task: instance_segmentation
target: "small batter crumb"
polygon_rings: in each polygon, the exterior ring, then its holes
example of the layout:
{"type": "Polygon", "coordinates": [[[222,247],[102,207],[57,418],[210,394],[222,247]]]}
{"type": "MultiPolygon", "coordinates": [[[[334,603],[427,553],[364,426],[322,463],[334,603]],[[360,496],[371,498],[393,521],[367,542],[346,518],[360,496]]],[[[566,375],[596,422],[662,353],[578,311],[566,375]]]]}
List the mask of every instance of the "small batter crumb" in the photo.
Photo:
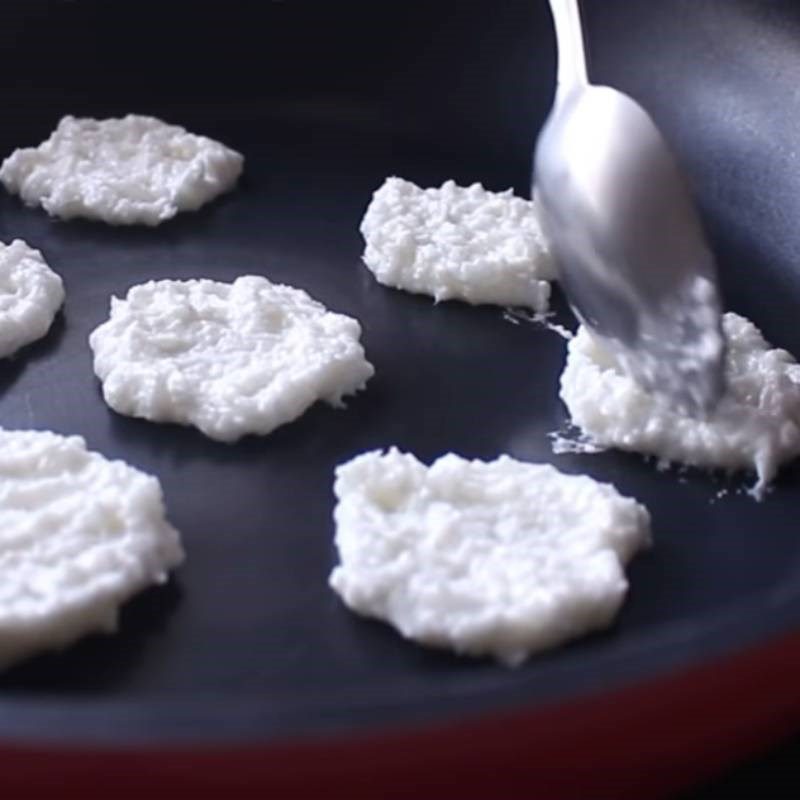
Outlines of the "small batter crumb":
{"type": "Polygon", "coordinates": [[[0,358],[10,356],[20,348],[37,340],[48,332],[57,312],[64,302],[65,294],[61,278],[48,266],[40,252],[30,247],[23,240],[14,240],[9,246],[0,242],[0,358]]]}
{"type": "Polygon", "coordinates": [[[596,444],[651,455],[662,465],[678,463],[707,468],[720,468],[728,471],[754,470],[758,479],[751,492],[760,500],[781,464],[800,455],[800,368],[788,351],[773,348],[753,323],[732,312],[723,316],[723,329],[727,344],[725,371],[728,392],[708,419],[697,419],[680,414],[666,400],[648,393],[623,372],[618,362],[582,326],[575,338],[569,341],[567,363],[561,378],[561,395],[576,426],[596,444]]]}
{"type": "Polygon", "coordinates": [[[363,454],[337,468],[334,489],[338,502],[335,511],[336,541],[340,562],[331,573],[330,584],[353,611],[389,622],[406,637],[427,645],[450,648],[463,655],[491,655],[513,667],[532,654],[610,624],[624,598],[628,586],[622,566],[649,541],[649,514],[641,504],[620,495],[613,486],[584,477],[564,475],[551,466],[523,463],[504,455],[492,462],[470,461],[449,453],[427,467],[413,456],[393,449],[363,454]]]}
{"type": "Polygon", "coordinates": [[[0,179],[8,191],[19,195],[28,206],[42,206],[49,214],[66,220],[81,217],[118,225],[134,224],[157,225],[182,211],[195,210],[233,187],[242,171],[243,159],[241,154],[209,138],[188,133],[184,128],[166,123],[153,117],[132,114],[125,117],[100,120],[65,116],[47,140],[37,147],[16,150],[0,166],[0,179]]]}
{"type": "Polygon", "coordinates": [[[477,183],[465,188],[447,180],[440,188],[423,189],[408,181],[392,176],[375,192],[361,225],[366,247],[363,257],[366,265],[380,283],[414,293],[432,295],[436,301],[456,299],[475,304],[497,304],[503,306],[525,306],[544,313],[548,307],[551,281],[556,277],[555,266],[541,231],[534,203],[514,196],[510,192],[492,193],[477,183]]]}
{"type": "Polygon", "coordinates": [[[608,448],[597,444],[594,440],[587,436],[570,424],[566,430],[552,432],[547,435],[551,439],[553,453],[557,455],[574,454],[592,454],[602,452],[608,448]]]}
{"type": "Polygon", "coordinates": [[[261,276],[242,276],[230,284],[203,279],[151,281],[131,288],[124,299],[112,298],[110,318],[92,332],[89,342],[94,354],[94,371],[103,384],[103,395],[109,406],[119,413],[155,421],[193,425],[213,439],[231,443],[247,434],[265,434],[295,419],[319,399],[339,407],[343,397],[362,389],[374,372],[360,343],[361,326],[354,318],[330,312],[302,290],[273,283],[261,276]]]}
{"type": "Polygon", "coordinates": [[[90,633],[115,631],[119,607],[141,589],[166,581],[167,571],[181,563],[184,557],[178,532],[166,521],[160,482],[120,461],[110,461],[88,450],[80,436],[65,437],[49,432],[0,430],[0,669],[44,650],[61,649],[90,633]]]}
{"type": "Polygon", "coordinates": [[[519,325],[522,321],[543,327],[559,336],[567,341],[574,337],[574,333],[560,324],[551,322],[550,318],[554,316],[554,312],[530,312],[517,308],[508,308],[503,313],[503,318],[512,324],[519,325]]]}

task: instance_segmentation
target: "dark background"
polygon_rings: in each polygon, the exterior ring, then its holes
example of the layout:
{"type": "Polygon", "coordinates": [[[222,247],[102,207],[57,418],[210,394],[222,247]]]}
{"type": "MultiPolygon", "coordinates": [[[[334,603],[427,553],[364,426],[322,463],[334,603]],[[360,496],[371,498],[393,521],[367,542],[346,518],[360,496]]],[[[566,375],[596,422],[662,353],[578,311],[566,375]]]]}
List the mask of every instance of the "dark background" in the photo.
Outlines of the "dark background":
{"type": "MultiPolygon", "coordinates": [[[[655,510],[657,547],[632,567],[633,592],[615,630],[544,656],[514,674],[416,649],[382,627],[350,618],[323,584],[331,563],[330,469],[360,449],[398,443],[429,459],[450,448],[485,459],[505,450],[524,458],[553,460],[544,435],[564,421],[554,393],[564,343],[542,331],[505,324],[498,310],[432,304],[377,287],[359,264],[358,222],[372,190],[391,172],[429,185],[453,177],[528,194],[531,146],[551,100],[555,51],[545,0],[401,2],[102,2],[5,2],[0,42],[0,153],[42,140],[62,114],[152,113],[219,139],[246,153],[246,177],[239,191],[196,215],[187,215],[154,231],[114,230],[87,223],[61,224],[0,197],[0,239],[20,236],[41,248],[68,283],[68,307],[50,337],[0,371],[0,423],[81,433],[97,449],[160,475],[173,521],[183,531],[190,559],[175,583],[130,604],[119,637],[86,641],[62,655],[41,657],[0,677],[0,734],[80,731],[91,737],[143,735],[158,721],[173,734],[200,728],[207,736],[350,728],[392,720],[451,716],[613,685],[748,644],[800,621],[800,552],[795,521],[799,492],[796,468],[788,471],[763,507],[705,476],[666,479],[625,454],[560,458],[558,466],[611,480],[655,510]],[[319,408],[265,440],[247,440],[232,448],[210,443],[197,433],[119,418],[103,407],[89,367],[85,338],[103,318],[108,296],[149,277],[230,277],[246,270],[305,287],[331,307],[362,319],[367,350],[379,375],[345,413],[319,408]],[[777,611],[766,601],[777,586],[792,596],[777,611]],[[710,503],[720,485],[733,491],[725,501],[710,503]]],[[[772,341],[800,353],[800,234],[800,155],[800,10],[797,3],[742,0],[585,1],[593,78],[629,92],[648,107],[685,162],[716,249],[728,305],[753,318],[772,341]]],[[[770,786],[770,796],[795,796],[800,785],[793,764],[798,744],[692,797],[725,797],[770,786]]]]}

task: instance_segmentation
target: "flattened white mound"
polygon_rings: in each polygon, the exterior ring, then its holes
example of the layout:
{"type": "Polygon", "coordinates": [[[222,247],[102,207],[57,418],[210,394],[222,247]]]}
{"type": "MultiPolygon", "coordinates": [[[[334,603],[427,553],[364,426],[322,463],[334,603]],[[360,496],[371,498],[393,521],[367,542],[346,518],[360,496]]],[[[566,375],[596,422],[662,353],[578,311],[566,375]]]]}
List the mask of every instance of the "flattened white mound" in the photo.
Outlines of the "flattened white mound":
{"type": "Polygon", "coordinates": [[[555,266],[544,239],[533,203],[513,196],[510,190],[502,193],[489,192],[477,183],[464,189],[450,180],[438,188],[423,189],[403,179],[391,177],[375,192],[361,225],[366,247],[363,258],[367,266],[381,284],[433,296],[436,301],[458,299],[474,304],[496,304],[506,306],[526,306],[540,312],[547,311],[550,293],[549,281],[555,278],[555,266]]]}
{"type": "Polygon", "coordinates": [[[9,246],[0,242],[0,358],[9,356],[22,347],[44,336],[49,329],[58,310],[64,302],[65,294],[61,278],[48,266],[40,252],[30,247],[21,240],[14,240],[9,246]]]}
{"type": "Polygon", "coordinates": [[[247,434],[265,434],[299,416],[320,398],[335,406],[341,405],[342,397],[362,389],[374,372],[359,341],[362,328],[355,319],[329,311],[303,291],[256,276],[242,276],[231,284],[205,280],[160,280],[132,287],[124,300],[112,297],[110,318],[93,331],[89,341],[94,354],[94,371],[103,384],[105,402],[119,413],[155,421],[194,425],[211,438],[230,443],[247,434]]]}
{"type": "Polygon", "coordinates": [[[752,492],[760,498],[782,463],[800,454],[800,369],[788,351],[773,348],[750,321],[734,313],[726,313],[723,318],[723,330],[727,343],[726,374],[727,392],[709,419],[701,420],[679,415],[665,400],[645,392],[620,367],[614,358],[583,327],[569,343],[566,367],[561,377],[561,395],[575,424],[597,444],[656,456],[663,460],[701,467],[730,470],[754,470],[759,478],[752,492]]]}
{"type": "Polygon", "coordinates": [[[119,607],[139,590],[165,581],[167,571],[180,564],[184,557],[177,531],[166,520],[159,481],[119,461],[109,461],[97,453],[88,452],[82,437],[65,437],[49,432],[2,430],[0,434],[0,669],[43,650],[63,648],[89,633],[115,631],[119,607]]]}
{"type": "Polygon", "coordinates": [[[166,123],[153,117],[132,114],[121,118],[100,120],[65,116],[47,140],[37,147],[16,150],[0,166],[0,178],[8,191],[19,195],[28,206],[42,206],[50,215],[67,220],[78,217],[99,220],[115,225],[139,224],[156,225],[182,211],[195,210],[233,187],[243,168],[243,155],[212,139],[188,133],[184,128],[166,123]]]}
{"type": "Polygon", "coordinates": [[[427,467],[411,455],[394,450],[363,454],[336,469],[336,542],[341,562],[331,573],[330,583],[353,611],[389,622],[408,638],[471,655],[490,654],[510,665],[519,664],[530,654],[610,624],[628,589],[623,566],[636,551],[649,542],[649,514],[643,506],[620,495],[613,487],[582,476],[567,476],[548,465],[526,464],[504,455],[492,462],[468,461],[450,453],[427,467]]]}

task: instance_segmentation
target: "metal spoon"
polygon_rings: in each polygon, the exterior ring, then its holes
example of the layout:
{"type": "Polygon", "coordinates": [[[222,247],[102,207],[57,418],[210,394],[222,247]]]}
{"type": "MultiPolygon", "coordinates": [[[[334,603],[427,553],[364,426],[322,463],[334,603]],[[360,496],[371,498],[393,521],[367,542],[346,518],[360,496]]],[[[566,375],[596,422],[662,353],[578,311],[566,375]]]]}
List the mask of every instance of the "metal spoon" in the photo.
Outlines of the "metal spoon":
{"type": "Polygon", "coordinates": [[[649,115],[630,97],[609,87],[591,85],[588,80],[578,0],[550,0],[558,46],[558,82],[553,109],[539,137],[535,153],[534,188],[541,219],[559,267],[561,285],[577,317],[615,354],[622,367],[646,390],[662,394],[687,414],[702,415],[712,410],[723,390],[724,342],[715,264],[687,184],[675,158],[649,115]]]}

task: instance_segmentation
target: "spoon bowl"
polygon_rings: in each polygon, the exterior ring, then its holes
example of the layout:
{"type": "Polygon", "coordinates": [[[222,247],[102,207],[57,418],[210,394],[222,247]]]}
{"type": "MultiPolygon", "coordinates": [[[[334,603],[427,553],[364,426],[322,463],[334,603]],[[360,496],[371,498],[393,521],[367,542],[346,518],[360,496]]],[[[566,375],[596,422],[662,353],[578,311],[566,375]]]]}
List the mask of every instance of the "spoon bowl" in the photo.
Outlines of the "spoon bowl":
{"type": "Polygon", "coordinates": [[[560,281],[568,300],[580,320],[615,354],[620,364],[644,389],[663,395],[687,413],[700,416],[712,410],[723,391],[724,340],[721,327],[721,307],[714,260],[686,180],[671,149],[647,112],[630,97],[610,87],[590,85],[587,78],[577,0],[551,0],[559,48],[558,86],[553,109],[540,134],[534,158],[534,193],[543,225],[559,267],[560,281]]]}

